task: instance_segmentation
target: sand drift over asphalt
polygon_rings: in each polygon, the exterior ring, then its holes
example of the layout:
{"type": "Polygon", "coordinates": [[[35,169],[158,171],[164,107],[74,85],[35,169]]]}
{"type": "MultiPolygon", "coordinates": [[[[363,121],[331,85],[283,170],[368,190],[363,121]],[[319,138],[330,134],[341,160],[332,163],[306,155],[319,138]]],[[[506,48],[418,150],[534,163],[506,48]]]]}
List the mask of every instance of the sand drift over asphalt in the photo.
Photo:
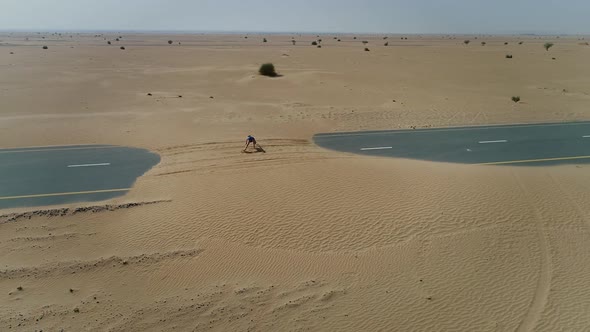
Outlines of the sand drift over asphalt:
{"type": "MultiPolygon", "coordinates": [[[[0,219],[0,331],[286,331],[297,330],[320,331],[585,331],[590,324],[590,167],[586,164],[500,166],[377,157],[397,148],[395,139],[354,148],[390,148],[358,151],[361,155],[323,149],[312,142],[316,133],[422,129],[497,124],[590,121],[590,48],[576,37],[542,37],[473,36],[229,35],[71,34],[10,34],[0,35],[0,145],[4,147],[78,144],[128,146],[154,151],[162,160],[138,178],[129,192],[102,202],[72,202],[49,207],[3,209],[0,219]],[[241,153],[248,133],[254,135],[267,153],[241,153]],[[259,66],[272,61],[281,77],[271,78],[258,75],[259,66]],[[310,44],[319,38],[323,39],[321,49],[310,44]],[[544,42],[556,44],[546,52],[544,42]],[[517,104],[510,97],[521,96],[517,104]]],[[[458,146],[492,152],[520,141],[514,136],[466,137],[457,137],[458,146]]],[[[59,163],[62,172],[102,172],[117,165],[116,160],[91,159],[59,163]]],[[[434,146],[449,143],[437,136],[434,146]]]]}

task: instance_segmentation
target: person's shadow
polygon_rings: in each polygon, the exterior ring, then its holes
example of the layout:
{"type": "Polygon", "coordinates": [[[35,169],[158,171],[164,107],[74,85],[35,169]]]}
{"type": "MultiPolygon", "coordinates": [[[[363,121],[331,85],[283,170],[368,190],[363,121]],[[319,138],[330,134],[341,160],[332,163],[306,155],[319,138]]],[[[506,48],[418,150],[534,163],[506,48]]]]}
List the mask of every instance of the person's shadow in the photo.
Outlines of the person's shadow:
{"type": "Polygon", "coordinates": [[[266,152],[262,147],[258,146],[257,146],[254,151],[250,150],[243,150],[243,153],[250,153],[248,154],[255,153],[260,153],[258,152],[266,153],[266,152]]]}

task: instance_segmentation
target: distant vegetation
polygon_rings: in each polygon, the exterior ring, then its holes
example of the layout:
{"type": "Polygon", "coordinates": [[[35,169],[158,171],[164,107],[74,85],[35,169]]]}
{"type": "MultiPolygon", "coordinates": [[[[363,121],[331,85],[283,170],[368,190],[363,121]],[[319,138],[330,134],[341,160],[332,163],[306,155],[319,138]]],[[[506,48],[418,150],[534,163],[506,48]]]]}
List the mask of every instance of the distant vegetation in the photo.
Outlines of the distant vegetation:
{"type": "Polygon", "coordinates": [[[517,103],[522,99],[518,96],[514,96],[511,98],[513,102],[517,103]]]}
{"type": "Polygon", "coordinates": [[[464,44],[467,45],[470,43],[470,40],[464,40],[464,44]]]}
{"type": "Polygon", "coordinates": [[[111,41],[108,41],[107,44],[110,45],[112,44],[111,41]]]}
{"type": "Polygon", "coordinates": [[[48,49],[48,46],[43,46],[42,48],[46,50],[48,49]]]}
{"type": "Polygon", "coordinates": [[[521,41],[517,44],[522,45],[523,43],[523,41],[521,41]]]}
{"type": "Polygon", "coordinates": [[[370,52],[369,48],[365,48],[364,51],[368,52],[369,50],[370,52]]]}
{"type": "Polygon", "coordinates": [[[263,38],[263,42],[266,43],[267,43],[267,39],[265,38],[263,38]]]}
{"type": "Polygon", "coordinates": [[[507,54],[505,57],[505,58],[510,59],[514,58],[513,57],[511,54],[507,54]]]}
{"type": "Polygon", "coordinates": [[[388,46],[388,42],[385,42],[384,46],[388,46]]]}
{"type": "Polygon", "coordinates": [[[121,50],[125,50],[125,47],[123,46],[120,47],[121,50]]]}
{"type": "Polygon", "coordinates": [[[550,42],[546,43],[545,42],[544,47],[546,50],[547,51],[552,47],[555,45],[552,43],[548,43],[550,42]]]}
{"type": "Polygon", "coordinates": [[[276,77],[277,75],[275,68],[275,66],[271,63],[265,63],[264,65],[263,63],[259,69],[260,76],[261,75],[271,77],[276,77]]]}
{"type": "Polygon", "coordinates": [[[317,48],[322,48],[322,46],[321,45],[317,45],[317,48]]]}
{"type": "Polygon", "coordinates": [[[487,45],[486,44],[486,42],[482,41],[481,44],[483,46],[487,45]]]}
{"type": "Polygon", "coordinates": [[[168,44],[170,45],[174,42],[172,40],[168,40],[168,44]]]}
{"type": "Polygon", "coordinates": [[[310,44],[313,46],[317,46],[319,44],[315,41],[314,41],[310,44]]]}
{"type": "Polygon", "coordinates": [[[366,45],[368,42],[369,41],[363,40],[362,43],[366,45]]]}
{"type": "Polygon", "coordinates": [[[505,42],[504,45],[508,45],[508,42],[505,42]]]}
{"type": "Polygon", "coordinates": [[[292,44],[295,45],[296,45],[296,41],[294,40],[292,40],[292,44]]]}

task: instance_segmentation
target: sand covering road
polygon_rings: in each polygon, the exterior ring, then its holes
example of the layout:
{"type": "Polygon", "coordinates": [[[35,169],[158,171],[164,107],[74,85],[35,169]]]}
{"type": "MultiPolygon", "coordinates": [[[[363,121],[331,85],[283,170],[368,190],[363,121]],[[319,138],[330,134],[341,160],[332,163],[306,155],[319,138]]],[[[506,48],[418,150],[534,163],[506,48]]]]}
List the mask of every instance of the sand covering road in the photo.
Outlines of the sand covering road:
{"type": "Polygon", "coordinates": [[[3,34],[0,43],[0,142],[3,147],[63,144],[113,144],[148,148],[160,154],[163,161],[141,178],[128,196],[106,202],[2,211],[0,218],[0,330],[25,331],[125,331],[198,330],[243,331],[332,330],[366,331],[383,330],[539,331],[584,330],[590,326],[589,280],[590,176],[588,166],[510,167],[456,165],[397,159],[370,158],[326,151],[313,145],[311,138],[316,132],[590,119],[590,47],[575,38],[527,38],[481,37],[464,46],[462,36],[452,39],[435,36],[390,36],[387,48],[381,36],[339,36],[341,43],[324,34],[321,50],[310,45],[316,36],[285,36],[242,36],[186,35],[172,36],[126,35],[117,43],[116,36],[3,34]],[[268,153],[240,154],[246,135],[254,134],[268,153]],[[256,75],[259,64],[272,61],[283,76],[273,79],[256,75]],[[549,39],[557,45],[547,53],[541,45],[549,39]],[[517,94],[522,100],[517,105],[509,99],[517,94]],[[369,40],[367,53],[360,41],[369,40]]]}

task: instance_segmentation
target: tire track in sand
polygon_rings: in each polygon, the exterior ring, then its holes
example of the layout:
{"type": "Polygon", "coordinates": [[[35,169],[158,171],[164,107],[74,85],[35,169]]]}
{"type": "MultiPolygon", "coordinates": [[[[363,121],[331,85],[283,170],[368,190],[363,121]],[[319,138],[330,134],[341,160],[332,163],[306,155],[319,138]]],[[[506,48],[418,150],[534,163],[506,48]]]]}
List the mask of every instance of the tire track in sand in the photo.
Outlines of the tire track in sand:
{"type": "Polygon", "coordinates": [[[528,204],[533,212],[536,225],[537,233],[539,240],[539,248],[541,252],[541,259],[539,276],[535,293],[527,311],[517,329],[517,331],[533,331],[539,320],[544,308],[545,308],[550,290],[552,274],[552,269],[551,258],[549,254],[549,242],[544,231],[544,225],[540,211],[535,205],[521,178],[513,171],[512,173],[525,197],[528,204]]]}

